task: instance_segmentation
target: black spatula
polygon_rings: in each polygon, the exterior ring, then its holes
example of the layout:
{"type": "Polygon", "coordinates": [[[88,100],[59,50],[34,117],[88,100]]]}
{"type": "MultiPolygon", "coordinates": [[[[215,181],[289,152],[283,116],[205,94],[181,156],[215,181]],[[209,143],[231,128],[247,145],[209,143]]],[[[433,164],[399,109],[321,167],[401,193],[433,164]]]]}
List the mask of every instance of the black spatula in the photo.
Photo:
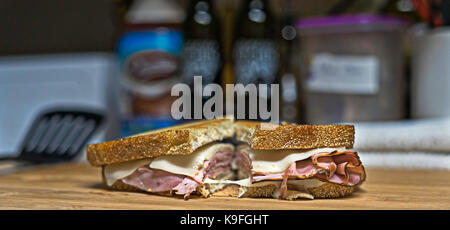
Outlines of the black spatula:
{"type": "Polygon", "coordinates": [[[53,163],[71,160],[75,158],[80,151],[87,143],[91,137],[100,127],[104,119],[102,115],[98,113],[79,111],[66,111],[55,110],[46,112],[36,118],[28,132],[22,144],[22,148],[20,154],[14,160],[24,161],[32,163],[53,163]]]}

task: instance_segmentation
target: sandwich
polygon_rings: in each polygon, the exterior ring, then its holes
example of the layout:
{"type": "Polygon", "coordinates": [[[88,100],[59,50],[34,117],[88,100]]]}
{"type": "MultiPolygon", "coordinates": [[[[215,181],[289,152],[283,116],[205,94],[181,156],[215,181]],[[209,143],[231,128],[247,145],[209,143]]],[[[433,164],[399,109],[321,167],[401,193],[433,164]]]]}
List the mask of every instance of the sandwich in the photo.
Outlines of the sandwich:
{"type": "MultiPolygon", "coordinates": [[[[244,121],[238,121],[234,123],[235,136],[242,144],[237,147],[234,164],[237,165],[236,180],[226,182],[233,189],[228,189],[228,193],[240,197],[257,197],[276,198],[290,200],[301,198],[311,199],[318,198],[335,198],[347,196],[354,192],[356,188],[362,184],[367,176],[357,153],[352,149],[354,141],[354,126],[350,125],[297,125],[286,123],[275,125],[267,123],[244,121]]],[[[207,183],[217,182],[208,178],[207,183]]]]}
{"type": "Polygon", "coordinates": [[[234,174],[230,167],[234,156],[234,145],[225,143],[219,143],[219,141],[233,136],[233,118],[226,117],[224,118],[190,123],[152,131],[121,139],[102,143],[87,145],[87,158],[91,165],[102,167],[102,175],[103,181],[107,188],[115,190],[130,191],[141,191],[164,195],[181,195],[187,200],[192,193],[205,197],[226,185],[216,183],[210,186],[204,183],[204,179],[228,180],[233,179],[234,174]]]}
{"type": "Polygon", "coordinates": [[[297,125],[286,123],[276,125],[268,123],[244,121],[235,121],[230,117],[197,122],[149,132],[109,142],[88,145],[87,158],[92,165],[102,167],[102,176],[104,184],[110,189],[126,191],[143,191],[157,194],[181,196],[188,199],[192,193],[203,197],[216,196],[228,196],[262,198],[274,198],[290,200],[301,198],[311,199],[316,198],[336,198],[350,195],[365,179],[364,168],[356,152],[352,150],[354,139],[354,125],[297,125]],[[222,141],[231,138],[237,146],[222,141]]]}

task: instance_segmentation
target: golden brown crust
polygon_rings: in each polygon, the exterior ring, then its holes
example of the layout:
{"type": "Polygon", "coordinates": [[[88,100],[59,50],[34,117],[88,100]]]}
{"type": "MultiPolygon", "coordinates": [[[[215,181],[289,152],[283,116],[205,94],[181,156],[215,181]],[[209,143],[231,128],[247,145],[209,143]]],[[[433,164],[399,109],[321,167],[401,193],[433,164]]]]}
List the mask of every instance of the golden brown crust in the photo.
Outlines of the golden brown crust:
{"type": "Polygon", "coordinates": [[[117,180],[113,185],[109,186],[108,187],[105,182],[105,185],[106,187],[111,190],[125,191],[132,192],[142,192],[142,191],[134,187],[124,183],[120,180],[117,180]]]}
{"type": "Polygon", "coordinates": [[[308,189],[308,192],[316,198],[338,198],[347,196],[353,193],[355,189],[356,186],[351,187],[349,186],[345,186],[333,183],[326,183],[318,187],[308,189]]]}
{"type": "Polygon", "coordinates": [[[98,166],[158,156],[163,155],[186,155],[190,154],[203,145],[219,140],[233,136],[233,130],[232,126],[233,120],[228,118],[222,119],[210,120],[192,123],[149,132],[117,140],[96,144],[92,144],[87,147],[87,158],[91,165],[98,166]]]}
{"type": "MultiPolygon", "coordinates": [[[[355,191],[355,187],[350,187],[332,183],[327,182],[317,187],[308,189],[307,193],[311,194],[315,199],[328,198],[339,198],[351,195],[355,191]]],[[[245,194],[241,197],[258,198],[272,198],[272,195],[277,189],[275,185],[267,185],[260,187],[247,187],[245,194]]],[[[213,196],[220,196],[239,197],[239,192],[240,186],[236,185],[229,185],[224,189],[213,194],[213,196]]]]}
{"type": "MultiPolygon", "coordinates": [[[[318,187],[308,189],[308,193],[312,195],[316,199],[323,199],[338,198],[345,197],[351,195],[355,191],[355,187],[350,187],[332,183],[326,183],[318,187]]],[[[272,194],[276,189],[276,185],[269,185],[262,187],[249,187],[245,196],[251,198],[272,198],[272,194]]],[[[229,185],[223,189],[212,194],[214,196],[222,196],[239,197],[239,185],[229,185]]],[[[141,192],[137,189],[124,183],[119,180],[107,189],[115,190],[133,192],[141,192]]],[[[209,192],[208,195],[201,194],[205,197],[209,196],[210,194],[209,192]]]]}
{"type": "Polygon", "coordinates": [[[354,125],[297,125],[286,123],[279,125],[258,122],[244,121],[238,121],[234,123],[236,139],[247,143],[254,149],[268,150],[273,149],[306,149],[330,147],[342,147],[353,148],[354,140],[354,125]],[[267,129],[261,128],[261,125],[268,125],[272,129],[267,129]]]}

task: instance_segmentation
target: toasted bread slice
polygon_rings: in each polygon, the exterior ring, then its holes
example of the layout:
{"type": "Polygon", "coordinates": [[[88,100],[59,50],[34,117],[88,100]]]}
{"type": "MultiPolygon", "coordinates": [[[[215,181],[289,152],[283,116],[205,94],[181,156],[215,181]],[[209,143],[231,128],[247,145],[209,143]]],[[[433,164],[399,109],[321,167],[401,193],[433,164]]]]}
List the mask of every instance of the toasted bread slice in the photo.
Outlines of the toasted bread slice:
{"type": "Polygon", "coordinates": [[[233,117],[226,117],[220,119],[201,121],[152,131],[121,139],[97,144],[92,144],[87,147],[87,158],[91,165],[98,166],[129,161],[134,160],[153,157],[157,157],[163,155],[188,155],[192,153],[198,148],[206,144],[228,138],[233,136],[233,117]]]}
{"type": "Polygon", "coordinates": [[[270,150],[275,149],[308,149],[330,147],[342,147],[353,148],[354,140],[354,125],[296,125],[287,123],[283,123],[279,125],[275,124],[258,122],[244,121],[237,121],[233,123],[237,141],[245,142],[254,149],[270,150]]]}
{"type": "MultiPolygon", "coordinates": [[[[307,191],[300,193],[296,193],[293,191],[287,191],[293,194],[289,196],[285,199],[292,200],[302,198],[310,199],[323,198],[338,198],[348,196],[352,194],[355,190],[355,187],[350,187],[332,183],[327,182],[317,187],[312,188],[308,188],[307,191]]],[[[245,198],[243,197],[254,198],[272,198],[276,192],[278,188],[276,185],[268,185],[261,187],[245,187],[233,184],[228,186],[222,190],[214,193],[213,196],[223,196],[238,197],[245,198]]]]}

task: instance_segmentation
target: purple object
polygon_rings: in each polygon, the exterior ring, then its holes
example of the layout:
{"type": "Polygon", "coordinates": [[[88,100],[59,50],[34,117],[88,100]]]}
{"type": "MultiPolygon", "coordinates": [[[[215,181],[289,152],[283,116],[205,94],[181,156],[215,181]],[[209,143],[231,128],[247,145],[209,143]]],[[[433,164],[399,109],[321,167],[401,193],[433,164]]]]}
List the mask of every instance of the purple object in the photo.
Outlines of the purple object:
{"type": "Polygon", "coordinates": [[[378,15],[360,14],[358,15],[346,15],[336,16],[318,17],[314,17],[297,20],[296,25],[298,29],[314,28],[321,27],[327,27],[355,25],[374,25],[372,24],[397,25],[404,26],[408,24],[406,20],[399,18],[390,16],[378,15]]]}

